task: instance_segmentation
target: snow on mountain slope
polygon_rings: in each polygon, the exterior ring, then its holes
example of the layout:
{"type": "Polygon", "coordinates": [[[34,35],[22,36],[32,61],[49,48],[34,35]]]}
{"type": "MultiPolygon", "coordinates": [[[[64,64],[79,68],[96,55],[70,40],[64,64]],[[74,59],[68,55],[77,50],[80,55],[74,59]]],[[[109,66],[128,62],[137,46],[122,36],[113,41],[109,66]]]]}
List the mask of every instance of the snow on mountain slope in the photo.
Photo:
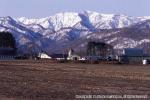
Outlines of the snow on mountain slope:
{"type": "Polygon", "coordinates": [[[38,33],[36,33],[33,31],[24,26],[23,26],[19,23],[15,21],[15,20],[10,17],[1,17],[0,20],[0,30],[1,32],[6,31],[11,32],[14,37],[15,37],[18,50],[20,51],[20,49],[22,49],[21,51],[23,50],[29,52],[27,49],[29,45],[27,45],[33,43],[33,41],[35,42],[42,36],[38,33]]]}
{"type": "Polygon", "coordinates": [[[52,29],[52,28],[56,31],[57,31],[62,28],[65,27],[72,27],[77,23],[81,21],[80,16],[79,18],[78,13],[59,13],[53,16],[48,17],[40,19],[26,19],[25,17],[19,18],[16,20],[26,25],[34,24],[38,24],[44,27],[45,28],[47,28],[52,29]]]}
{"type": "Polygon", "coordinates": [[[86,44],[87,40],[92,39],[96,39],[103,40],[107,43],[111,43],[115,48],[134,47],[135,47],[146,42],[143,40],[147,40],[146,43],[149,43],[150,37],[144,37],[145,35],[144,34],[150,34],[146,32],[148,31],[149,33],[150,26],[149,22],[150,18],[149,16],[139,17],[133,17],[120,14],[114,15],[116,14],[101,14],[96,12],[86,11],[82,13],[67,12],[55,14],[54,16],[38,19],[30,19],[23,17],[14,19],[10,17],[0,17],[0,31],[7,31],[11,32],[16,39],[18,48],[24,52],[24,48],[27,52],[32,52],[29,50],[32,50],[36,48],[38,51],[43,50],[49,52],[60,51],[70,45],[74,47],[78,47],[77,44],[80,45],[86,44]],[[116,37],[119,33],[121,34],[120,28],[131,27],[132,29],[125,29],[128,30],[124,36],[121,36],[119,43],[115,42],[118,41],[116,37]],[[143,37],[139,39],[138,38],[134,39],[132,38],[136,36],[136,34],[135,34],[134,34],[131,39],[129,34],[133,32],[131,30],[135,30],[134,33],[137,33],[137,35],[139,35],[138,31],[139,32],[144,35],[143,36],[143,37]],[[114,29],[118,29],[115,32],[114,29]],[[105,30],[104,32],[101,30],[105,30]]]}
{"type": "Polygon", "coordinates": [[[82,13],[76,13],[70,12],[60,13],[56,14],[53,16],[48,17],[39,19],[28,19],[24,17],[23,17],[16,19],[17,21],[26,25],[35,24],[41,25],[43,27],[47,29],[47,28],[52,30],[52,29],[56,31],[60,30],[61,28],[72,27],[77,24],[79,23],[83,23],[84,21],[84,25],[83,26],[91,26],[87,28],[90,28],[105,29],[120,28],[127,27],[138,22],[150,19],[150,17],[149,16],[141,17],[132,17],[124,15],[106,14],[101,14],[96,12],[86,11],[82,13]],[[85,24],[86,22],[86,25],[85,24]]]}

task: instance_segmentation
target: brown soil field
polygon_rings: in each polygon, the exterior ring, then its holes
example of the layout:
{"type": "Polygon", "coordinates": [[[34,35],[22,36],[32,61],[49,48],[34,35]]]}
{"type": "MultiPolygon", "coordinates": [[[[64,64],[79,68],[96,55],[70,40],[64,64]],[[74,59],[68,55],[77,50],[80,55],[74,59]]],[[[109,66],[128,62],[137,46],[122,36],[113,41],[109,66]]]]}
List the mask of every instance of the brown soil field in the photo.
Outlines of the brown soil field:
{"type": "MultiPolygon", "coordinates": [[[[84,100],[86,99],[82,99],[76,98],[76,95],[132,95],[146,95],[149,97],[144,99],[145,100],[150,100],[149,95],[150,97],[150,67],[149,65],[145,66],[141,65],[130,65],[108,64],[91,64],[69,63],[53,63],[49,61],[0,61],[0,100],[84,100]]],[[[106,99],[95,99],[93,97],[92,100],[108,100],[106,99]]],[[[129,99],[132,100],[144,100],[142,98],[140,99],[129,99]]],[[[113,100],[119,100],[117,99],[110,99],[113,100]]],[[[91,100],[92,99],[87,99],[87,100],[91,100]]],[[[127,100],[125,99],[120,99],[123,100],[127,100]]]]}

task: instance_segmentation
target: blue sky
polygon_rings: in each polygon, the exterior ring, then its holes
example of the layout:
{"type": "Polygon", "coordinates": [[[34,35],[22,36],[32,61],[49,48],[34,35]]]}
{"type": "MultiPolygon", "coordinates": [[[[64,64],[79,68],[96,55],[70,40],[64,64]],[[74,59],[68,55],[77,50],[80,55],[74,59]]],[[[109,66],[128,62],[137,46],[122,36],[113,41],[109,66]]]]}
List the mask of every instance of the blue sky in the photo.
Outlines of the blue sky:
{"type": "Polygon", "coordinates": [[[113,13],[118,14],[120,13],[125,14],[131,16],[150,16],[150,0],[0,0],[0,15],[1,17],[5,16],[20,17],[25,16],[23,17],[34,18],[46,17],[55,14],[55,13],[68,11],[73,12],[82,12],[87,10],[92,11],[96,11],[100,13],[113,13]]]}

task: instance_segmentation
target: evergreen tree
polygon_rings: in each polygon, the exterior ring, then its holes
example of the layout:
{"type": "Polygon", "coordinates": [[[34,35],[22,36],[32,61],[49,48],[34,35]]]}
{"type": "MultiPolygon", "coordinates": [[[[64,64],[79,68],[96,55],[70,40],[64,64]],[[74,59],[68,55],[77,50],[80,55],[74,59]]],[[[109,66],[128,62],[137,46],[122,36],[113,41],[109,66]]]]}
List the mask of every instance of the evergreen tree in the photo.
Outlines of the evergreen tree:
{"type": "Polygon", "coordinates": [[[11,33],[7,32],[0,32],[0,47],[5,48],[7,47],[10,48],[16,49],[16,44],[15,39],[11,33]]]}

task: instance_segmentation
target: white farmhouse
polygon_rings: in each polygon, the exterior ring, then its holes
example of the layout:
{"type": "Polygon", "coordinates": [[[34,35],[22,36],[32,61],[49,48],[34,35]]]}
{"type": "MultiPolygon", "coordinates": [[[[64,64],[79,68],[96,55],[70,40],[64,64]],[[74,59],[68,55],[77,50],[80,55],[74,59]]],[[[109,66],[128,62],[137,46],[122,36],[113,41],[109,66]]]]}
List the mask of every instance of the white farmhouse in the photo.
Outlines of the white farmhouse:
{"type": "Polygon", "coordinates": [[[79,56],[75,54],[74,55],[74,50],[70,49],[68,53],[67,61],[68,60],[79,60],[80,58],[80,56],[79,56]]]}
{"type": "Polygon", "coordinates": [[[45,53],[39,53],[38,57],[42,59],[51,59],[51,57],[45,53]]]}

